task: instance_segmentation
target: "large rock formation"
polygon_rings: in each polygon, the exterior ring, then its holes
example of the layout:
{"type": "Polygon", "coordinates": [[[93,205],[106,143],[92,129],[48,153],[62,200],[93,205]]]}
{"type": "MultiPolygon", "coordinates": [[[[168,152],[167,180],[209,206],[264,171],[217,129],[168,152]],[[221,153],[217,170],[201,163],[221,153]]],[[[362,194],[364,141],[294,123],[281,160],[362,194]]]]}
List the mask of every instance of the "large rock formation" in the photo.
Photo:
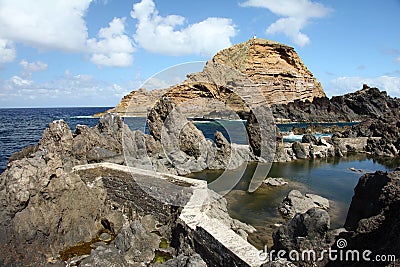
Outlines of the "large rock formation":
{"type": "Polygon", "coordinates": [[[125,95],[117,105],[117,106],[104,112],[98,113],[93,116],[100,117],[108,113],[117,113],[121,115],[141,117],[147,116],[148,111],[153,107],[155,103],[167,90],[165,89],[161,89],[148,91],[144,88],[140,88],[142,89],[131,91],[129,94],[125,95]],[[131,103],[136,103],[132,106],[131,103]]]}
{"type": "Polygon", "coordinates": [[[397,157],[400,153],[400,114],[393,110],[389,110],[384,115],[378,118],[364,121],[359,124],[355,125],[341,133],[335,134],[336,137],[359,138],[357,139],[367,138],[367,143],[365,147],[365,150],[370,153],[379,156],[384,156],[397,157]]]}
{"type": "Polygon", "coordinates": [[[364,88],[358,91],[340,96],[335,96],[330,99],[326,97],[318,97],[311,101],[301,101],[297,100],[287,104],[277,104],[270,106],[275,118],[299,122],[328,122],[351,121],[361,121],[374,118],[378,118],[382,116],[391,116],[399,114],[400,103],[399,99],[388,96],[387,93],[376,88],[371,88],[364,84],[364,88]]]}
{"type": "Polygon", "coordinates": [[[251,39],[246,42],[232,46],[219,52],[213,57],[212,62],[218,63],[232,68],[242,73],[260,88],[266,99],[268,104],[278,104],[291,102],[295,100],[299,100],[303,101],[307,100],[311,101],[316,97],[324,97],[325,95],[320,83],[315,79],[292,47],[272,41],[256,38],[258,39],[251,39]]]}
{"type": "Polygon", "coordinates": [[[375,255],[395,255],[398,260],[400,256],[400,175],[400,171],[396,171],[389,173],[379,172],[366,174],[361,177],[354,191],[355,192],[350,206],[345,224],[345,228],[351,232],[342,236],[347,239],[348,244],[347,249],[372,250],[371,258],[375,255]]]}
{"type": "MultiPolygon", "coordinates": [[[[161,168],[165,172],[173,172],[176,168],[159,154],[161,149],[158,138],[135,131],[131,132],[118,115],[107,114],[94,128],[79,126],[73,134],[65,121],[53,121],[45,131],[38,145],[16,154],[0,177],[0,266],[66,266],[134,266],[149,265],[159,260],[167,260],[172,257],[170,264],[174,265],[180,259],[204,267],[204,262],[194,252],[193,242],[180,242],[179,247],[172,247],[173,233],[180,230],[178,217],[181,210],[178,206],[184,206],[192,196],[194,188],[202,181],[187,182],[186,178],[159,174],[141,169],[134,169],[119,165],[107,163],[100,165],[87,165],[87,163],[108,161],[122,163],[127,159],[137,167],[147,166],[146,157],[164,166],[155,165],[155,169],[161,168]],[[121,156],[123,149],[126,155],[121,156]]],[[[243,234],[254,229],[228,216],[225,201],[214,196],[212,201],[198,203],[200,211],[205,211],[210,221],[216,220],[227,229],[243,234]]],[[[220,154],[230,153],[229,143],[219,136],[215,145],[208,143],[208,149],[220,154]]],[[[188,146],[190,136],[185,136],[187,152],[182,152],[190,160],[195,158],[196,148],[188,146]]],[[[202,137],[201,132],[194,128],[193,134],[202,137]]],[[[236,258],[226,255],[230,262],[234,262],[236,258]]],[[[175,233],[175,238],[184,237],[179,233],[175,233]]],[[[245,242],[241,237],[232,232],[235,237],[245,242]]],[[[200,212],[196,216],[203,216],[200,212]]]]}
{"type": "Polygon", "coordinates": [[[281,214],[285,217],[289,218],[293,218],[297,213],[304,213],[310,209],[314,208],[329,209],[329,200],[325,198],[318,195],[312,194],[307,194],[303,195],[300,191],[296,190],[291,190],[279,206],[278,209],[281,214]]]}
{"type": "Polygon", "coordinates": [[[304,101],[311,101],[315,98],[324,97],[325,95],[321,86],[304,64],[292,47],[264,39],[252,39],[246,42],[232,46],[217,53],[207,64],[201,72],[188,75],[188,79],[182,83],[166,89],[147,92],[143,90],[134,91],[124,97],[117,107],[109,111],[130,115],[137,115],[142,114],[146,115],[145,111],[155,103],[155,98],[164,95],[174,100],[175,103],[180,104],[186,101],[190,101],[189,105],[183,105],[182,111],[186,116],[197,117],[212,117],[235,118],[235,114],[226,113],[226,104],[235,113],[243,117],[250,112],[252,104],[266,106],[274,104],[282,104],[291,102],[295,100],[304,101]],[[218,100],[213,102],[209,99],[218,100]]]}
{"type": "Polygon", "coordinates": [[[274,232],[273,236],[274,244],[273,248],[276,252],[280,250],[285,251],[284,257],[296,262],[297,266],[324,266],[327,261],[326,255],[322,260],[319,257],[322,251],[328,249],[334,244],[335,238],[338,234],[338,230],[330,230],[330,217],[327,211],[316,208],[312,208],[305,212],[296,214],[293,219],[280,227],[274,232]],[[311,250],[315,251],[315,258],[312,256],[302,258],[300,256],[296,258],[296,253],[301,256],[303,251],[309,251],[311,250]]]}
{"type": "Polygon", "coordinates": [[[173,99],[167,97],[163,97],[158,101],[150,112],[147,121],[151,136],[155,141],[157,146],[162,148],[158,155],[151,157],[155,159],[153,163],[154,167],[161,159],[166,158],[178,174],[185,174],[206,169],[232,169],[236,168],[245,162],[257,159],[251,152],[249,146],[243,145],[231,145],[222,134],[216,134],[216,138],[214,144],[207,140],[201,131],[197,129],[194,124],[186,119],[173,99]]]}

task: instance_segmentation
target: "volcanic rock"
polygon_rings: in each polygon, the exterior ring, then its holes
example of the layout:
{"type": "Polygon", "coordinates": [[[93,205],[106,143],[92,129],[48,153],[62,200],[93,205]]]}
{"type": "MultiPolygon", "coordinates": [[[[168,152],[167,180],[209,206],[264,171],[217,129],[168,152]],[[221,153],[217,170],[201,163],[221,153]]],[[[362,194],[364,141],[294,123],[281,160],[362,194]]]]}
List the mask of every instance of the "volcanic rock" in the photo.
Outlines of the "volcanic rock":
{"type": "Polygon", "coordinates": [[[303,251],[308,251],[312,250],[315,254],[315,258],[311,257],[298,258],[296,262],[296,266],[325,266],[328,260],[327,255],[322,254],[323,250],[329,249],[334,243],[338,234],[344,230],[342,229],[330,230],[330,218],[327,211],[316,208],[312,208],[304,213],[295,215],[295,217],[285,224],[279,227],[273,234],[273,238],[274,244],[273,248],[275,251],[282,250],[286,252],[284,257],[289,258],[289,252],[293,259],[296,259],[294,251],[301,255],[303,251]],[[320,259],[321,254],[324,258],[320,259]]]}
{"type": "Polygon", "coordinates": [[[307,194],[303,195],[300,191],[296,190],[291,190],[279,206],[278,209],[284,217],[292,218],[298,213],[304,213],[308,210],[312,208],[316,208],[327,209],[329,208],[329,200],[320,196],[313,194],[307,194]]]}
{"type": "Polygon", "coordinates": [[[293,48],[276,42],[262,39],[250,39],[249,41],[235,45],[219,52],[209,61],[201,72],[188,75],[187,80],[180,84],[171,87],[167,89],[147,91],[143,89],[132,92],[123,98],[116,108],[109,111],[127,115],[147,114],[149,107],[153,107],[156,101],[164,96],[169,97],[178,105],[182,105],[182,113],[191,117],[214,117],[218,114],[223,117],[233,119],[237,113],[242,118],[248,114],[253,107],[261,105],[266,106],[274,104],[285,104],[296,100],[303,101],[311,101],[315,98],[325,97],[321,84],[315,79],[299,57],[293,48]],[[228,106],[232,112],[226,112],[228,106]]]}
{"type": "MultiPolygon", "coordinates": [[[[345,227],[349,232],[342,233],[339,237],[345,239],[347,242],[346,250],[351,250],[356,249],[360,251],[369,250],[373,253],[369,256],[372,260],[376,255],[393,255],[398,259],[400,255],[400,178],[400,171],[388,172],[376,171],[378,172],[365,174],[360,178],[358,183],[354,190],[354,195],[352,199],[345,223],[345,227]]],[[[387,266],[391,263],[387,261],[377,262],[373,266],[387,266]]],[[[362,261],[352,262],[353,266],[365,266],[366,262],[362,261]]],[[[336,262],[331,262],[329,266],[341,266],[336,262]]]]}
{"type": "Polygon", "coordinates": [[[383,116],[389,112],[389,117],[398,115],[400,104],[399,99],[388,96],[386,92],[375,88],[364,87],[364,88],[353,93],[349,93],[342,96],[335,96],[330,99],[326,97],[316,97],[311,101],[304,101],[296,100],[287,104],[275,104],[270,106],[275,118],[299,122],[329,122],[352,121],[362,121],[374,118],[375,119],[383,116]]]}
{"type": "Polygon", "coordinates": [[[254,83],[260,88],[268,104],[276,104],[292,102],[297,99],[303,101],[307,100],[312,101],[314,97],[324,97],[325,95],[320,84],[313,76],[296,53],[293,48],[276,42],[257,38],[258,39],[252,39],[244,43],[238,44],[219,52],[213,57],[212,61],[218,63],[228,66],[244,74],[254,83]]]}

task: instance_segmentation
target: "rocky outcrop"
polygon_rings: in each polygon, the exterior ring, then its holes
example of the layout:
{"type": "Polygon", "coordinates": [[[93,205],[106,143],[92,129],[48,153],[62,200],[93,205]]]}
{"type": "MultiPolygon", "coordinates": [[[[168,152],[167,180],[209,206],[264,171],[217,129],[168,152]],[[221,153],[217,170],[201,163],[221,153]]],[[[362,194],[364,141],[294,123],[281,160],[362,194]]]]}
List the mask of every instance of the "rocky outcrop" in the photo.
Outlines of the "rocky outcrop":
{"type": "Polygon", "coordinates": [[[329,209],[329,200],[325,198],[318,195],[312,194],[307,194],[303,195],[300,191],[296,190],[291,190],[279,206],[278,209],[283,216],[287,218],[292,218],[298,213],[302,214],[312,208],[320,208],[325,210],[329,209]]]}
{"type": "Polygon", "coordinates": [[[378,118],[385,115],[393,116],[397,115],[400,107],[399,99],[388,96],[387,93],[376,88],[371,88],[364,84],[364,88],[358,91],[340,96],[335,96],[330,99],[323,97],[316,98],[312,101],[302,101],[296,100],[287,104],[275,104],[270,107],[276,119],[284,119],[297,122],[324,122],[357,121],[361,121],[378,118]]]}
{"type": "Polygon", "coordinates": [[[343,236],[347,241],[348,245],[345,249],[352,249],[356,248],[360,250],[368,249],[372,251],[371,259],[375,255],[395,255],[397,260],[399,258],[400,244],[400,171],[396,171],[389,173],[379,172],[366,174],[361,177],[354,191],[354,195],[349,209],[345,224],[345,228],[351,232],[343,236]]]}
{"type": "Polygon", "coordinates": [[[181,105],[182,112],[189,117],[219,117],[233,119],[239,116],[245,118],[252,107],[249,107],[248,102],[263,106],[268,106],[274,104],[285,104],[296,100],[303,101],[311,101],[315,98],[326,97],[321,85],[307,68],[292,47],[272,41],[261,39],[251,39],[246,42],[232,46],[219,52],[209,61],[201,72],[188,75],[187,80],[180,84],[171,87],[167,89],[147,91],[143,90],[133,91],[122,99],[120,103],[113,109],[109,111],[134,116],[146,115],[149,108],[153,106],[155,102],[163,96],[171,98],[176,104],[181,105]],[[227,112],[226,104],[232,112],[227,112]]]}
{"type": "Polygon", "coordinates": [[[291,102],[297,99],[301,101],[307,100],[311,101],[316,97],[324,97],[325,95],[320,84],[306,67],[293,48],[276,42],[256,38],[258,39],[252,39],[244,43],[238,44],[219,52],[213,57],[212,62],[219,63],[225,65],[241,72],[260,88],[268,104],[278,104],[291,102]]]}
{"type": "Polygon", "coordinates": [[[394,157],[399,156],[400,150],[400,114],[392,115],[387,113],[383,116],[378,118],[365,121],[353,126],[349,129],[334,135],[342,137],[363,138],[367,138],[367,142],[365,148],[366,151],[374,155],[381,156],[385,156],[394,157]]]}
{"type": "MultiPolygon", "coordinates": [[[[181,211],[179,206],[187,203],[193,192],[193,187],[198,187],[201,181],[189,181],[185,178],[168,175],[159,177],[155,173],[108,163],[96,163],[92,165],[83,165],[96,158],[95,162],[113,159],[121,153],[124,144],[128,142],[128,148],[133,149],[127,157],[137,156],[137,161],[147,149],[146,145],[139,141],[145,139],[152,140],[150,145],[152,154],[158,149],[153,136],[149,137],[139,132],[131,132],[118,116],[110,114],[100,120],[99,124],[93,128],[79,126],[76,132],[72,133],[67,124],[61,120],[51,123],[37,146],[18,155],[0,176],[0,247],[0,262],[2,266],[46,266],[50,264],[57,266],[109,266],[116,265],[125,266],[141,264],[151,265],[159,260],[173,264],[180,262],[204,265],[203,261],[194,250],[203,251],[199,247],[190,242],[194,237],[180,235],[179,230],[182,226],[178,217],[181,211]],[[172,240],[180,237],[187,241],[174,247],[172,240]],[[151,197],[147,193],[153,189],[151,197]],[[181,186],[176,190],[175,185],[181,186]]],[[[197,216],[205,216],[215,224],[222,225],[225,231],[229,230],[231,234],[230,238],[238,239],[247,246],[255,250],[245,239],[247,231],[251,232],[255,229],[228,216],[225,199],[219,199],[214,192],[211,200],[200,207],[197,216]]],[[[207,236],[218,248],[228,249],[204,229],[199,232],[185,233],[192,235],[199,234],[207,236]]],[[[225,152],[228,144],[221,136],[215,146],[225,152]]],[[[241,259],[224,254],[229,262],[245,262],[241,259]]],[[[217,261],[211,258],[207,262],[217,261]]]]}
{"type": "Polygon", "coordinates": [[[288,184],[288,182],[286,182],[284,178],[275,178],[269,177],[263,181],[263,183],[269,186],[273,186],[274,187],[279,186],[283,186],[288,184]]]}
{"type": "Polygon", "coordinates": [[[308,143],[315,144],[315,146],[318,142],[317,137],[316,139],[315,135],[308,133],[309,134],[304,134],[302,138],[302,141],[300,142],[304,143],[308,143]]]}
{"type": "Polygon", "coordinates": [[[156,156],[152,156],[158,163],[161,158],[167,158],[169,163],[178,174],[186,174],[192,172],[200,171],[204,169],[234,169],[248,161],[257,159],[250,150],[248,146],[242,145],[231,145],[220,132],[215,133],[215,140],[213,144],[205,138],[203,134],[192,122],[187,120],[173,100],[167,97],[163,97],[158,101],[150,112],[147,121],[151,136],[154,138],[156,146],[162,147],[161,152],[156,156]]]}
{"type": "Polygon", "coordinates": [[[92,161],[101,161],[108,160],[122,152],[122,130],[127,127],[118,116],[109,115],[100,120],[98,125],[91,129],[85,126],[78,126],[74,135],[64,121],[54,121],[45,131],[35,150],[25,153],[8,164],[7,170],[0,177],[0,204],[2,208],[0,214],[0,247],[2,251],[0,261],[7,266],[11,264],[38,266],[44,265],[48,261],[57,261],[57,257],[63,258],[86,249],[93,243],[99,241],[104,232],[115,238],[116,231],[123,226],[124,219],[123,214],[112,207],[111,201],[108,197],[108,190],[102,186],[95,186],[97,180],[88,181],[72,171],[74,166],[92,161]]]}
{"type": "Polygon", "coordinates": [[[108,113],[114,113],[127,116],[143,117],[147,116],[148,112],[154,105],[158,99],[164,95],[167,89],[160,89],[148,91],[144,88],[140,88],[142,89],[131,91],[129,94],[125,95],[117,105],[117,106],[104,112],[94,114],[94,117],[101,117],[108,113]]]}
{"type": "Polygon", "coordinates": [[[338,234],[344,230],[330,230],[330,218],[327,211],[317,208],[312,208],[304,213],[298,214],[291,220],[277,229],[273,235],[274,244],[273,249],[276,251],[284,251],[285,253],[284,257],[293,260],[296,264],[296,266],[324,266],[328,261],[328,255],[322,253],[323,250],[328,250],[334,243],[338,234]],[[312,251],[316,254],[302,254],[303,251],[312,251]],[[322,259],[319,257],[322,255],[322,259]]]}
{"type": "MultiPolygon", "coordinates": [[[[301,143],[297,141],[293,143],[277,143],[276,151],[275,155],[274,162],[286,162],[298,159],[325,158],[327,157],[340,156],[340,157],[344,155],[349,151],[356,152],[361,152],[365,150],[367,139],[349,138],[340,138],[331,140],[330,138],[319,138],[315,144],[314,142],[308,143],[301,143]]],[[[307,139],[306,141],[311,141],[307,139]]]]}
{"type": "MultiPolygon", "coordinates": [[[[284,257],[292,260],[300,266],[365,266],[370,265],[372,260],[374,266],[397,266],[400,248],[400,171],[398,167],[395,171],[389,173],[380,171],[363,175],[355,188],[354,193],[347,216],[344,228],[330,229],[330,220],[329,215],[325,210],[318,208],[313,208],[303,213],[297,213],[290,221],[278,228],[273,235],[274,243],[273,249],[286,251],[284,257]],[[310,257],[297,257],[301,261],[296,261],[296,255],[312,250],[316,258],[310,257]],[[329,258],[327,253],[321,254],[322,250],[329,250],[333,252],[333,258],[329,258]],[[344,258],[333,260],[339,251],[343,251],[344,258]],[[358,254],[348,254],[358,250],[358,254]],[[363,255],[366,250],[371,252],[363,255]],[[317,259],[320,255],[323,259],[317,259]],[[375,258],[378,254],[380,258],[375,258]],[[371,260],[366,261],[367,257],[371,260]]],[[[304,254],[309,256],[313,254],[304,254]]]]}

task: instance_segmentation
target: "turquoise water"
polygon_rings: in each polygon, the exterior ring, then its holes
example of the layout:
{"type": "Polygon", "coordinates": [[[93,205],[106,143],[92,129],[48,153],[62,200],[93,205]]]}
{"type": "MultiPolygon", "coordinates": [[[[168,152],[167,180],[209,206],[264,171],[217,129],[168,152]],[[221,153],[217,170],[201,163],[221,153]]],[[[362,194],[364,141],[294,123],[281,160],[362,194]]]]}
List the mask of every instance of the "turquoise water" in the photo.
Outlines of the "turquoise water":
{"type": "MultiPolygon", "coordinates": [[[[329,211],[331,218],[331,227],[338,228],[343,226],[351,200],[354,192],[354,188],[362,174],[368,172],[374,172],[378,170],[387,171],[393,170],[400,165],[400,159],[388,159],[378,161],[363,154],[353,154],[343,158],[334,158],[307,160],[300,160],[284,163],[274,163],[268,175],[270,177],[283,177],[289,184],[282,187],[271,187],[264,185],[259,188],[253,193],[248,193],[246,190],[254,168],[255,164],[249,164],[242,178],[233,190],[225,195],[228,202],[228,209],[231,216],[242,221],[252,225],[258,230],[258,233],[250,235],[249,239],[255,245],[261,248],[265,244],[271,245],[271,235],[275,228],[273,224],[278,224],[286,222],[278,213],[277,207],[290,190],[297,189],[303,193],[312,193],[320,195],[330,200],[331,207],[329,211]],[[357,171],[349,170],[354,167],[357,171]]],[[[221,172],[208,170],[199,173],[191,174],[190,177],[207,180],[209,183],[217,179],[221,172]]]]}

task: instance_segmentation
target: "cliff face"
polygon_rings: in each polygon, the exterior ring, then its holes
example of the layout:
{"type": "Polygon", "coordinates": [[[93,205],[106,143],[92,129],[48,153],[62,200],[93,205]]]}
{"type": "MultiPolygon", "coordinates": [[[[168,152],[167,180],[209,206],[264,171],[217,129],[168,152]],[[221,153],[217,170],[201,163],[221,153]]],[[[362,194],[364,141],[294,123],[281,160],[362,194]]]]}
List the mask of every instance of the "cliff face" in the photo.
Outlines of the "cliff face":
{"type": "Polygon", "coordinates": [[[320,83],[314,78],[312,73],[307,68],[293,48],[276,42],[262,39],[252,39],[247,42],[235,45],[219,52],[213,57],[212,61],[218,63],[226,65],[235,69],[247,76],[252,82],[259,86],[267,100],[267,104],[278,104],[291,102],[297,99],[302,100],[308,100],[312,101],[314,97],[324,97],[325,94],[320,83]]]}
{"type": "Polygon", "coordinates": [[[233,111],[240,114],[249,112],[249,107],[245,103],[251,101],[254,106],[266,106],[291,102],[295,100],[304,101],[326,96],[320,84],[304,64],[292,47],[262,39],[252,39],[246,42],[238,44],[217,53],[207,64],[201,72],[193,74],[189,74],[187,80],[182,83],[164,90],[155,90],[147,92],[142,90],[132,92],[123,98],[116,108],[108,111],[129,115],[143,116],[150,107],[163,95],[170,97],[177,105],[186,102],[181,110],[188,116],[206,116],[214,112],[214,117],[234,118],[234,114],[226,114],[225,104],[233,111]],[[260,93],[265,97],[260,99],[260,93]]]}
{"type": "Polygon", "coordinates": [[[148,91],[142,88],[138,90],[132,91],[127,95],[123,97],[116,107],[109,110],[103,113],[98,113],[93,116],[100,117],[107,113],[117,113],[122,115],[135,116],[146,116],[149,109],[153,107],[156,101],[163,95],[164,95],[167,90],[165,89],[156,90],[148,91]]]}

